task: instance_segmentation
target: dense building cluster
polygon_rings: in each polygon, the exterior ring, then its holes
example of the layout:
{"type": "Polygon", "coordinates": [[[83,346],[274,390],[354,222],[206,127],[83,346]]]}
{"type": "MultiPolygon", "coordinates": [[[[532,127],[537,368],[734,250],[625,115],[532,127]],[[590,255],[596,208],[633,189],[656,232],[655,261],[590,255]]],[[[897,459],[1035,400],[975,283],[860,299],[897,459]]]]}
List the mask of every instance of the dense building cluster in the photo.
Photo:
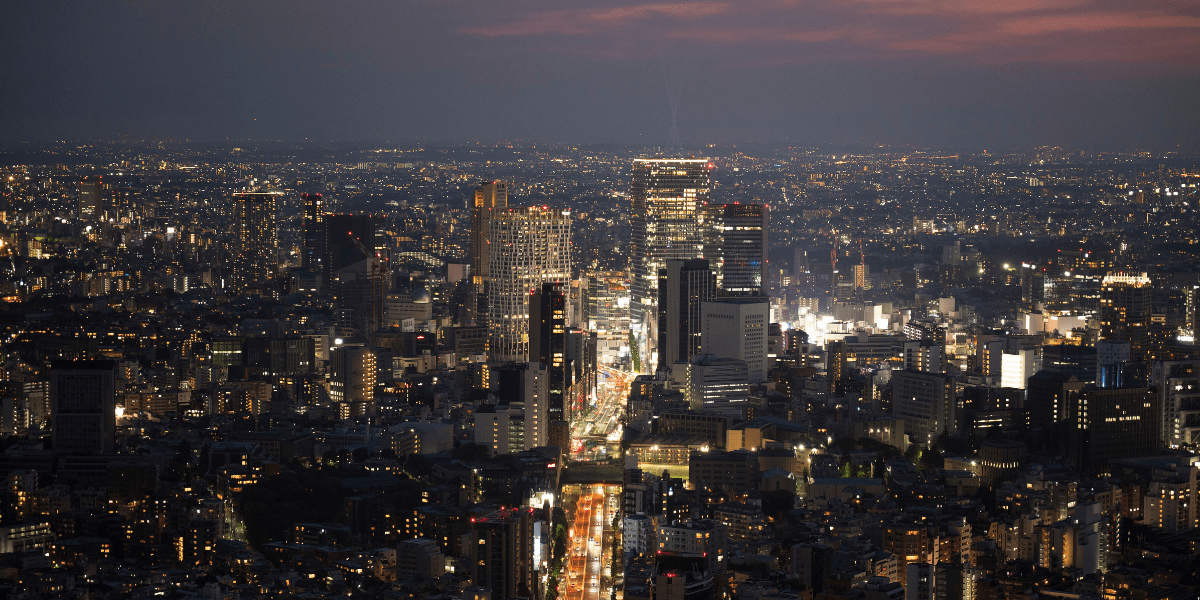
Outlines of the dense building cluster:
{"type": "Polygon", "coordinates": [[[473,144],[449,148],[256,145],[237,148],[161,144],[151,146],[56,144],[9,153],[0,169],[0,598],[273,597],[620,599],[978,600],[1195,598],[1200,592],[1200,359],[1199,164],[1189,156],[1071,152],[1052,147],[1008,154],[711,145],[684,159],[638,149],[473,144]]]}

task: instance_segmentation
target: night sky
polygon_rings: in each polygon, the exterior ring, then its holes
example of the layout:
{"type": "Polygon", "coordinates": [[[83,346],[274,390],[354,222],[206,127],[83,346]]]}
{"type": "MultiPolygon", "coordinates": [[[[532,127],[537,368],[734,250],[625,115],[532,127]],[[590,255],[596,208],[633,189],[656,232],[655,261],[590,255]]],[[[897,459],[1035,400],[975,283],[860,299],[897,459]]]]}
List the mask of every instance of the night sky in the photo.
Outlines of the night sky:
{"type": "Polygon", "coordinates": [[[381,140],[429,143],[511,140],[662,145],[670,142],[673,96],[679,139],[693,144],[761,140],[805,144],[877,144],[995,148],[1049,144],[1095,149],[1196,149],[1200,140],[1200,1],[944,0],[846,0],[649,3],[625,2],[457,1],[317,2],[63,1],[10,1],[0,19],[0,142],[98,139],[285,140],[381,140]]]}

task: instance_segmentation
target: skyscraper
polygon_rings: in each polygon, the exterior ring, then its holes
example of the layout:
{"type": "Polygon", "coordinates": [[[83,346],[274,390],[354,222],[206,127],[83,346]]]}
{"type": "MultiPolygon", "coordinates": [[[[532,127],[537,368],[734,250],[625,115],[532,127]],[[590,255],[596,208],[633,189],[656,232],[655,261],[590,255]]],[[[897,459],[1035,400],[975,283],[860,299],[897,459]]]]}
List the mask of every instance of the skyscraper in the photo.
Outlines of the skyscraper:
{"type": "Polygon", "coordinates": [[[547,282],[568,282],[571,274],[570,241],[570,211],[543,207],[526,207],[494,212],[489,221],[489,270],[492,275],[487,286],[488,325],[490,338],[490,355],[497,360],[523,362],[529,361],[529,302],[532,294],[547,282]]]}
{"type": "Polygon", "coordinates": [[[1110,460],[1151,455],[1158,451],[1161,434],[1159,396],[1148,388],[1101,389],[1092,387],[1083,391],[1077,398],[1070,417],[1073,422],[1069,429],[1068,460],[1086,476],[1110,472],[1110,460]]]}
{"type": "Polygon", "coordinates": [[[301,250],[302,268],[309,271],[320,272],[324,241],[324,227],[323,196],[319,194],[302,194],[303,214],[302,246],[301,250]]]}
{"type": "Polygon", "coordinates": [[[344,419],[375,414],[374,398],[377,375],[377,367],[376,356],[372,350],[363,346],[337,346],[331,354],[330,398],[338,410],[340,418],[344,419]]]}
{"type": "Polygon", "coordinates": [[[643,364],[657,364],[658,334],[657,327],[658,273],[668,259],[693,259],[702,256],[703,244],[699,224],[700,207],[708,201],[711,189],[711,164],[705,159],[635,159],[632,171],[631,197],[632,201],[630,259],[631,291],[631,328],[640,338],[643,364]]]}
{"type": "Polygon", "coordinates": [[[471,237],[472,281],[477,284],[485,284],[489,275],[489,260],[488,249],[489,223],[494,213],[507,208],[507,184],[502,181],[492,181],[475,188],[472,207],[472,222],[471,237]]]}
{"type": "Polygon", "coordinates": [[[658,361],[658,368],[670,367],[674,362],[686,362],[694,355],[701,351],[702,320],[701,309],[703,302],[714,299],[717,293],[717,281],[709,266],[709,261],[702,259],[687,260],[667,260],[665,269],[660,269],[658,314],[660,339],[658,361]]]}
{"type": "Polygon", "coordinates": [[[471,520],[470,542],[465,552],[470,558],[469,574],[474,585],[489,589],[499,598],[535,597],[537,582],[534,561],[534,516],[531,509],[515,508],[503,509],[471,520]]]}
{"type": "Polygon", "coordinates": [[[1171,447],[1195,444],[1200,441],[1200,360],[1157,361],[1152,369],[1151,380],[1151,387],[1156,388],[1162,413],[1161,419],[1163,443],[1171,447]]]}
{"type": "Polygon", "coordinates": [[[340,270],[368,259],[366,255],[357,248],[356,239],[369,252],[378,248],[377,230],[382,226],[382,219],[378,216],[366,214],[326,214],[322,216],[324,232],[320,262],[322,270],[322,285],[328,290],[332,284],[336,274],[340,270]]]}
{"type": "Polygon", "coordinates": [[[62,361],[53,363],[51,371],[50,392],[52,408],[54,450],[61,453],[82,454],[112,454],[115,450],[115,427],[116,363],[109,361],[62,361]]]}
{"type": "Polygon", "coordinates": [[[277,192],[245,192],[236,194],[234,207],[235,213],[234,226],[235,250],[232,263],[233,285],[236,289],[243,289],[267,282],[271,277],[277,266],[276,196],[281,195],[277,192]]]}
{"type": "Polygon", "coordinates": [[[548,412],[550,420],[565,420],[564,409],[564,392],[571,383],[567,361],[567,303],[566,298],[567,286],[562,283],[547,282],[529,296],[529,361],[542,363],[548,370],[548,412]]]}
{"type": "Polygon", "coordinates": [[[702,345],[704,352],[727,358],[742,360],[747,363],[750,383],[766,382],[768,369],[767,334],[769,322],[769,304],[767,298],[729,298],[703,302],[701,315],[702,345]]]}
{"type": "Polygon", "coordinates": [[[709,261],[716,276],[718,288],[723,296],[758,296],[762,294],[766,278],[766,266],[768,210],[766,204],[708,204],[703,206],[701,217],[703,256],[709,261]]]}
{"type": "Polygon", "coordinates": [[[78,218],[82,220],[86,220],[90,221],[99,219],[103,211],[102,202],[102,180],[98,177],[93,179],[86,179],[81,180],[79,186],[78,209],[78,218]]]}
{"type": "Polygon", "coordinates": [[[1136,355],[1145,341],[1149,326],[1151,307],[1151,281],[1144,272],[1139,275],[1109,272],[1101,281],[1100,307],[1101,329],[1101,338],[1106,341],[1129,342],[1136,355]]]}

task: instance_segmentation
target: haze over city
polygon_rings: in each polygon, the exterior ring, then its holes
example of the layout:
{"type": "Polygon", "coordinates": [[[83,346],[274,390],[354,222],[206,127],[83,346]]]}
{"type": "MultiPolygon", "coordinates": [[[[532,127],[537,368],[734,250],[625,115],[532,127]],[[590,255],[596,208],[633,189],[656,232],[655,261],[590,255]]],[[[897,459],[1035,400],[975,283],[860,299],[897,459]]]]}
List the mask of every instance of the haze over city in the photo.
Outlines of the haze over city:
{"type": "Polygon", "coordinates": [[[1,27],[0,68],[9,84],[0,104],[4,142],[68,139],[224,139],[454,141],[538,140],[560,143],[669,144],[672,87],[682,94],[677,117],[681,140],[697,143],[758,140],[814,144],[872,144],[987,147],[1065,145],[1101,150],[1195,146],[1200,122],[1193,108],[1200,89],[1200,10],[1195,3],[1158,1],[952,2],[876,0],[840,3],[797,2],[569,3],[533,2],[256,2],[40,2],[12,5],[1,27]]]}

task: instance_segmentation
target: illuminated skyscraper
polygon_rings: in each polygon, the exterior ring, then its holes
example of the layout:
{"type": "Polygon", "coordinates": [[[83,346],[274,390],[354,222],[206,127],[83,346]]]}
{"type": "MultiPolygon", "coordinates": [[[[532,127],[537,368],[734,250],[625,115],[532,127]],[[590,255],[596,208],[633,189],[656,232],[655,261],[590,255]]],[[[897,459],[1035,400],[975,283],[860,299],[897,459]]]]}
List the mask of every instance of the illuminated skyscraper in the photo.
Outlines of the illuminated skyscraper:
{"type": "Polygon", "coordinates": [[[564,393],[570,383],[567,359],[567,284],[546,282],[529,297],[529,362],[539,362],[548,369],[548,412],[550,420],[564,420],[564,393]]]}
{"type": "Polygon", "coordinates": [[[1100,307],[1101,327],[1101,338],[1106,341],[1126,342],[1131,344],[1136,355],[1145,341],[1149,327],[1151,307],[1151,281],[1145,273],[1138,275],[1119,273],[1109,273],[1101,281],[1100,307]]]}
{"type": "Polygon", "coordinates": [[[302,266],[305,270],[317,272],[321,272],[321,261],[323,253],[324,229],[323,196],[319,194],[303,194],[302,199],[303,208],[302,255],[302,266]]]}
{"type": "Polygon", "coordinates": [[[482,284],[486,282],[489,274],[489,263],[488,246],[489,224],[494,212],[507,208],[507,187],[504,181],[493,181],[484,184],[475,189],[472,207],[472,224],[471,235],[472,279],[475,284],[482,284]]]}
{"type": "Polygon", "coordinates": [[[701,223],[704,256],[710,263],[716,275],[718,287],[722,296],[761,296],[766,276],[767,229],[768,210],[765,204],[709,204],[702,206],[701,223]]]}
{"type": "Polygon", "coordinates": [[[375,411],[374,397],[377,374],[377,363],[375,354],[368,348],[361,346],[337,346],[333,351],[331,357],[330,398],[337,408],[340,418],[347,419],[362,416],[373,415],[375,411]]]}
{"type": "Polygon", "coordinates": [[[568,282],[571,275],[570,242],[570,211],[540,207],[527,207],[494,212],[489,221],[489,271],[492,275],[488,284],[487,300],[490,355],[497,360],[523,362],[529,361],[529,303],[531,295],[545,283],[568,282]]]}
{"type": "Polygon", "coordinates": [[[701,309],[703,302],[714,299],[717,294],[716,279],[709,267],[709,261],[702,259],[687,260],[668,260],[664,269],[660,270],[658,314],[659,318],[660,341],[658,368],[669,368],[674,362],[688,362],[691,357],[701,351],[701,340],[702,328],[701,309]]]}
{"type": "Polygon", "coordinates": [[[711,189],[711,164],[705,159],[634,159],[631,190],[632,204],[630,257],[631,293],[631,328],[641,339],[642,365],[657,365],[658,332],[657,328],[658,274],[668,259],[688,260],[700,257],[703,251],[703,242],[699,225],[700,209],[708,200],[711,189]]]}
{"type": "Polygon", "coordinates": [[[245,192],[234,195],[235,227],[234,235],[235,245],[232,264],[233,286],[237,289],[243,289],[267,282],[277,268],[277,245],[276,200],[279,192],[245,192]]]}
{"type": "Polygon", "coordinates": [[[78,209],[78,219],[92,221],[100,218],[103,212],[102,197],[102,180],[98,177],[93,179],[87,179],[81,180],[79,186],[78,209]]]}

